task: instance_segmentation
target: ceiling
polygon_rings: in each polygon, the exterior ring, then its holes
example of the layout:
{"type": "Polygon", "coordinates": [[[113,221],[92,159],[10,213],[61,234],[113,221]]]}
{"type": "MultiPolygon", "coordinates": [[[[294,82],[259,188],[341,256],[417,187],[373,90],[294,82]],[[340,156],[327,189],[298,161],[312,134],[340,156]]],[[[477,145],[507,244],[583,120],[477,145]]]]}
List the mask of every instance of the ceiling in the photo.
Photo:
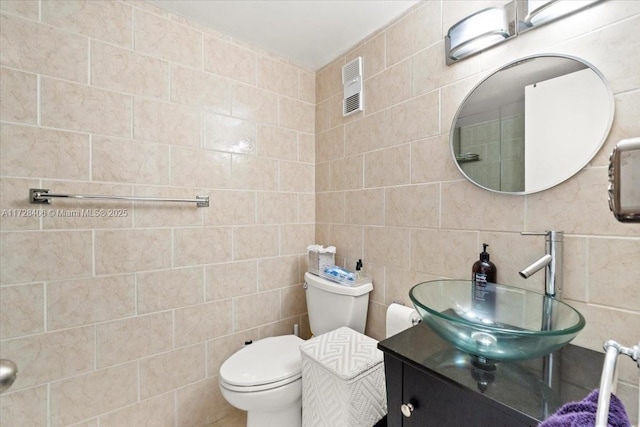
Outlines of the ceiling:
{"type": "Polygon", "coordinates": [[[149,0],[155,5],[193,20],[237,39],[262,48],[314,71],[319,69],[375,31],[383,27],[419,1],[416,0],[237,0],[149,0]]]}

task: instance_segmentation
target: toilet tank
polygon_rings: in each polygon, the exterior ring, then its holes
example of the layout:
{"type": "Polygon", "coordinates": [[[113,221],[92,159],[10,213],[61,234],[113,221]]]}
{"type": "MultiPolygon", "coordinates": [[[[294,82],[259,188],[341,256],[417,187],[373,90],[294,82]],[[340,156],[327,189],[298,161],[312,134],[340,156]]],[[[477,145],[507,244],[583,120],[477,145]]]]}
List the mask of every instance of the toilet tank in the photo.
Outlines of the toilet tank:
{"type": "Polygon", "coordinates": [[[373,288],[372,282],[359,283],[356,287],[339,284],[307,272],[305,276],[305,293],[311,332],[317,336],[341,327],[345,326],[364,334],[368,308],[369,294],[373,288]]]}

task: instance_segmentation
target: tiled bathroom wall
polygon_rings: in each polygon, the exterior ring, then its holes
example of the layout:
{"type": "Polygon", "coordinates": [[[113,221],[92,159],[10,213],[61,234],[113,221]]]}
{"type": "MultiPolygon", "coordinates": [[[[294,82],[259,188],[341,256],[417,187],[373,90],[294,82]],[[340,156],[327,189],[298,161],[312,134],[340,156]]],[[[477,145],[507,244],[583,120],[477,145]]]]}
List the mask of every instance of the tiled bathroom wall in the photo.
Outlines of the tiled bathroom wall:
{"type": "MultiPolygon", "coordinates": [[[[516,273],[544,253],[544,237],[522,237],[521,231],[561,230],[565,232],[564,259],[564,299],[585,315],[587,325],[573,343],[600,351],[605,340],[614,339],[629,346],[640,341],[640,226],[618,223],[609,211],[607,200],[607,158],[617,140],[640,135],[640,40],[629,36],[640,26],[640,1],[607,1],[587,11],[521,35],[493,49],[450,66],[445,65],[443,37],[451,25],[471,13],[502,1],[442,1],[424,2],[397,21],[374,34],[318,72],[316,90],[316,235],[319,243],[337,245],[339,258],[352,267],[360,257],[374,281],[367,331],[372,337],[383,338],[385,309],[393,300],[409,304],[408,291],[416,282],[441,278],[470,278],[471,268],[485,241],[498,270],[498,282],[543,291],[543,273],[524,281],[516,273]],[[580,57],[597,67],[613,87],[616,111],[612,130],[605,144],[590,164],[570,180],[549,190],[527,196],[500,195],[483,190],[465,180],[455,166],[450,151],[449,134],[453,117],[466,94],[491,71],[522,56],[543,52],[562,53],[580,57]],[[365,112],[345,119],[339,114],[342,95],[340,68],[356,56],[363,56],[365,112]]],[[[619,392],[636,423],[638,419],[638,370],[630,358],[622,357],[619,392]]]]}
{"type": "Polygon", "coordinates": [[[305,247],[314,241],[315,213],[314,179],[315,73],[233,40],[141,1],[1,1],[0,30],[1,69],[0,200],[0,357],[15,361],[20,371],[16,383],[0,399],[0,424],[4,427],[83,425],[88,426],[206,426],[232,412],[218,391],[217,374],[221,362],[250,339],[292,332],[297,323],[305,335],[309,333],[301,274],[306,270],[305,247]],[[50,206],[28,204],[28,188],[46,188],[55,193],[124,195],[189,198],[207,194],[212,205],[198,209],[195,204],[54,200],[50,206]],[[95,209],[112,210],[94,217],[80,214],[95,209]]]}

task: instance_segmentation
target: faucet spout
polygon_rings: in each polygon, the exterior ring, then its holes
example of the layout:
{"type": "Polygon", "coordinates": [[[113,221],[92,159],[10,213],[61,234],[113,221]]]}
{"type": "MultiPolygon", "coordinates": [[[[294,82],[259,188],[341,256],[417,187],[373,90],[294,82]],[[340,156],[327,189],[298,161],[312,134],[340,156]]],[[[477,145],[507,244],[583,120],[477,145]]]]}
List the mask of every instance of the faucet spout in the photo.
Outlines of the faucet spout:
{"type": "Polygon", "coordinates": [[[519,275],[524,278],[528,278],[543,268],[549,265],[553,259],[551,255],[546,254],[524,269],[519,271],[519,275]]]}
{"type": "Polygon", "coordinates": [[[544,235],[546,248],[545,255],[524,269],[519,272],[519,275],[525,279],[531,276],[541,269],[545,268],[546,273],[545,278],[545,294],[549,297],[561,299],[563,268],[563,237],[564,233],[561,231],[548,231],[543,233],[537,233],[523,232],[522,235],[544,235]]]}

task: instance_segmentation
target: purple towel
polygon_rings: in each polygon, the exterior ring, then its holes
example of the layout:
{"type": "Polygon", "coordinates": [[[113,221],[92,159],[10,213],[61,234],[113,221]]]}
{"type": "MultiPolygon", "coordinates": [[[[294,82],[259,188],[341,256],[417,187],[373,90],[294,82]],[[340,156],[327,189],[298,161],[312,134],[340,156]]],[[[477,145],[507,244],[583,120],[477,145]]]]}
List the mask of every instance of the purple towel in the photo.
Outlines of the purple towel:
{"type": "MultiPolygon", "coordinates": [[[[585,399],[579,402],[574,402],[568,403],[563,406],[554,414],[538,425],[541,427],[595,427],[599,391],[596,389],[589,394],[585,399]]],[[[631,423],[623,404],[615,395],[611,394],[610,405],[608,419],[608,426],[615,427],[631,427],[631,423]]]]}

